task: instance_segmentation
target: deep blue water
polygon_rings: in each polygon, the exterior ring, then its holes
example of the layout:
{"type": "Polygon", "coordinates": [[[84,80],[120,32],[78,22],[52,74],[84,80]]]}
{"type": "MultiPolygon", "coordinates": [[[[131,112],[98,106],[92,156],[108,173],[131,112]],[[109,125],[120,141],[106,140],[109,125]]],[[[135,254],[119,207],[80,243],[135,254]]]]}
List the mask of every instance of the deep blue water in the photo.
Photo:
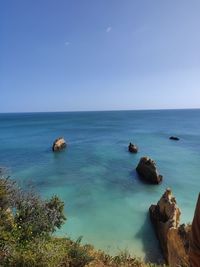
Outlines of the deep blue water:
{"type": "Polygon", "coordinates": [[[44,113],[14,114],[0,114],[0,165],[9,168],[9,173],[24,186],[32,186],[45,197],[55,194],[59,195],[64,201],[68,220],[61,230],[56,234],[66,234],[74,238],[83,235],[83,241],[91,243],[98,247],[113,253],[128,249],[131,253],[144,258],[159,257],[160,253],[154,233],[148,217],[148,208],[152,203],[156,203],[166,188],[171,186],[182,212],[182,222],[188,222],[192,220],[195,204],[200,187],[200,110],[167,110],[163,111],[129,111],[95,112],[44,113]],[[156,186],[145,184],[138,179],[135,168],[140,158],[146,154],[157,162],[158,169],[164,177],[163,184],[156,186]],[[68,148],[60,153],[52,153],[51,148],[52,143],[58,136],[62,136],[67,140],[68,148]],[[130,141],[136,143],[141,151],[135,155],[127,153],[127,147],[130,141]],[[180,137],[180,142],[173,142],[168,139],[172,134],[180,137]]]}

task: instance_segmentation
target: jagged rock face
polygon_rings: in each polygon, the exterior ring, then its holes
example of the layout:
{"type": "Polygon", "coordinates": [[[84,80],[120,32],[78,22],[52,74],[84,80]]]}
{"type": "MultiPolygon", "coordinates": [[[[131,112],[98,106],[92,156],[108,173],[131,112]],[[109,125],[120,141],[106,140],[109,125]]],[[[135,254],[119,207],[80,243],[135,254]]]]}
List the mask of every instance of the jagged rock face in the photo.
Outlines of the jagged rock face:
{"type": "Polygon", "coordinates": [[[199,195],[196,207],[195,214],[193,219],[191,232],[190,239],[190,250],[189,255],[191,267],[199,267],[200,265],[200,193],[199,195]]]}
{"type": "Polygon", "coordinates": [[[148,157],[145,157],[141,158],[139,163],[136,169],[136,170],[141,178],[143,178],[146,182],[154,184],[159,184],[162,180],[162,175],[159,175],[158,170],[157,172],[156,164],[153,160],[148,157]]]}
{"type": "Polygon", "coordinates": [[[66,143],[64,139],[65,138],[59,137],[61,138],[56,139],[53,144],[52,149],[54,151],[59,151],[65,148],[66,147],[66,143]]]}
{"type": "Polygon", "coordinates": [[[130,143],[128,149],[130,153],[137,153],[138,151],[138,147],[134,144],[130,143]]]}
{"type": "Polygon", "coordinates": [[[189,266],[189,255],[188,257],[189,242],[190,226],[183,225],[179,225],[181,212],[177,205],[175,198],[174,198],[170,189],[167,189],[161,198],[156,205],[151,205],[150,210],[149,208],[150,216],[151,220],[153,224],[163,252],[163,255],[167,263],[172,267],[185,266],[189,266]]]}

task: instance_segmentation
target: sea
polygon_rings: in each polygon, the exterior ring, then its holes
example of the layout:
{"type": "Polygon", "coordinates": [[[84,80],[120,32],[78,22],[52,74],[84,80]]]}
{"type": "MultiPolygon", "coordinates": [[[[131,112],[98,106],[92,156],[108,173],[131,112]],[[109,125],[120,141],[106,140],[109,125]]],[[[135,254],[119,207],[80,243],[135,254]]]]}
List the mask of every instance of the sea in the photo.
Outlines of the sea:
{"type": "Polygon", "coordinates": [[[59,236],[67,236],[75,240],[81,236],[83,244],[88,243],[111,254],[118,254],[125,251],[131,254],[146,260],[158,261],[162,260],[160,249],[150,220],[148,211],[151,204],[157,203],[167,187],[171,188],[181,210],[181,223],[190,223],[193,217],[197,198],[200,190],[200,109],[193,110],[155,110],[133,111],[69,112],[41,113],[18,113],[0,114],[0,166],[5,167],[9,176],[17,181],[25,190],[30,188],[40,194],[42,198],[49,198],[53,195],[58,195],[65,204],[66,223],[55,234],[59,236]],[[140,180],[135,169],[142,156],[148,156],[155,160],[159,173],[164,177],[161,185],[153,185],[147,184],[140,180]],[[51,148],[55,139],[60,136],[64,137],[67,143],[67,148],[61,152],[53,153],[51,148]],[[128,152],[129,142],[136,143],[140,150],[136,155],[128,152]],[[171,135],[180,137],[179,141],[168,140],[171,135]]]}

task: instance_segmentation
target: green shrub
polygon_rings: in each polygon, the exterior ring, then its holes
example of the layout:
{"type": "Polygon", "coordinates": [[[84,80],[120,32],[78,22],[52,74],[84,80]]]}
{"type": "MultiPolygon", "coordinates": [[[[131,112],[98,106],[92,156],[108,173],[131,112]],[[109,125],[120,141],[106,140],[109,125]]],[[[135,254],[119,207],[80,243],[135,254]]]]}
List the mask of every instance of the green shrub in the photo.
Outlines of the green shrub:
{"type": "Polygon", "coordinates": [[[68,248],[67,253],[66,262],[68,262],[69,266],[78,267],[83,267],[87,264],[93,260],[94,260],[94,256],[93,258],[89,253],[89,250],[87,245],[83,246],[81,246],[81,243],[82,237],[81,237],[76,240],[78,241],[72,242],[71,241],[71,245],[68,248]]]}
{"type": "Polygon", "coordinates": [[[58,197],[53,197],[48,201],[43,201],[38,197],[33,195],[27,195],[16,207],[15,222],[19,229],[20,236],[20,240],[32,239],[39,236],[43,236],[48,235],[54,232],[56,228],[60,228],[66,219],[63,212],[64,210],[64,203],[60,201],[58,197]]]}
{"type": "Polygon", "coordinates": [[[47,201],[42,200],[39,196],[31,192],[25,192],[18,188],[15,182],[9,179],[2,178],[0,180],[0,266],[18,266],[22,267],[37,266],[57,266],[52,259],[59,258],[59,262],[61,260],[58,252],[61,251],[61,242],[55,242],[51,235],[58,227],[59,229],[66,219],[64,215],[64,204],[56,195],[47,201]]]}

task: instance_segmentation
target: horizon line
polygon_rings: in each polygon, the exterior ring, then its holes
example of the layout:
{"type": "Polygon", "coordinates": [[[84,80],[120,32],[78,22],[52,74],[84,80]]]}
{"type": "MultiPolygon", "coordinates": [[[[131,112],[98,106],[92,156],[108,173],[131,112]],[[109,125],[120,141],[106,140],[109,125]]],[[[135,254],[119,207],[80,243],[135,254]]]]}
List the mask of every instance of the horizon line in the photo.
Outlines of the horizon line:
{"type": "Polygon", "coordinates": [[[127,111],[159,111],[182,110],[199,110],[200,108],[200,107],[195,107],[197,108],[163,108],[155,109],[157,108],[147,109],[122,109],[100,110],[72,110],[58,111],[60,110],[54,111],[25,111],[7,112],[0,112],[0,114],[25,114],[42,113],[70,113],[87,112],[117,112],[122,111],[120,112],[127,111]]]}

